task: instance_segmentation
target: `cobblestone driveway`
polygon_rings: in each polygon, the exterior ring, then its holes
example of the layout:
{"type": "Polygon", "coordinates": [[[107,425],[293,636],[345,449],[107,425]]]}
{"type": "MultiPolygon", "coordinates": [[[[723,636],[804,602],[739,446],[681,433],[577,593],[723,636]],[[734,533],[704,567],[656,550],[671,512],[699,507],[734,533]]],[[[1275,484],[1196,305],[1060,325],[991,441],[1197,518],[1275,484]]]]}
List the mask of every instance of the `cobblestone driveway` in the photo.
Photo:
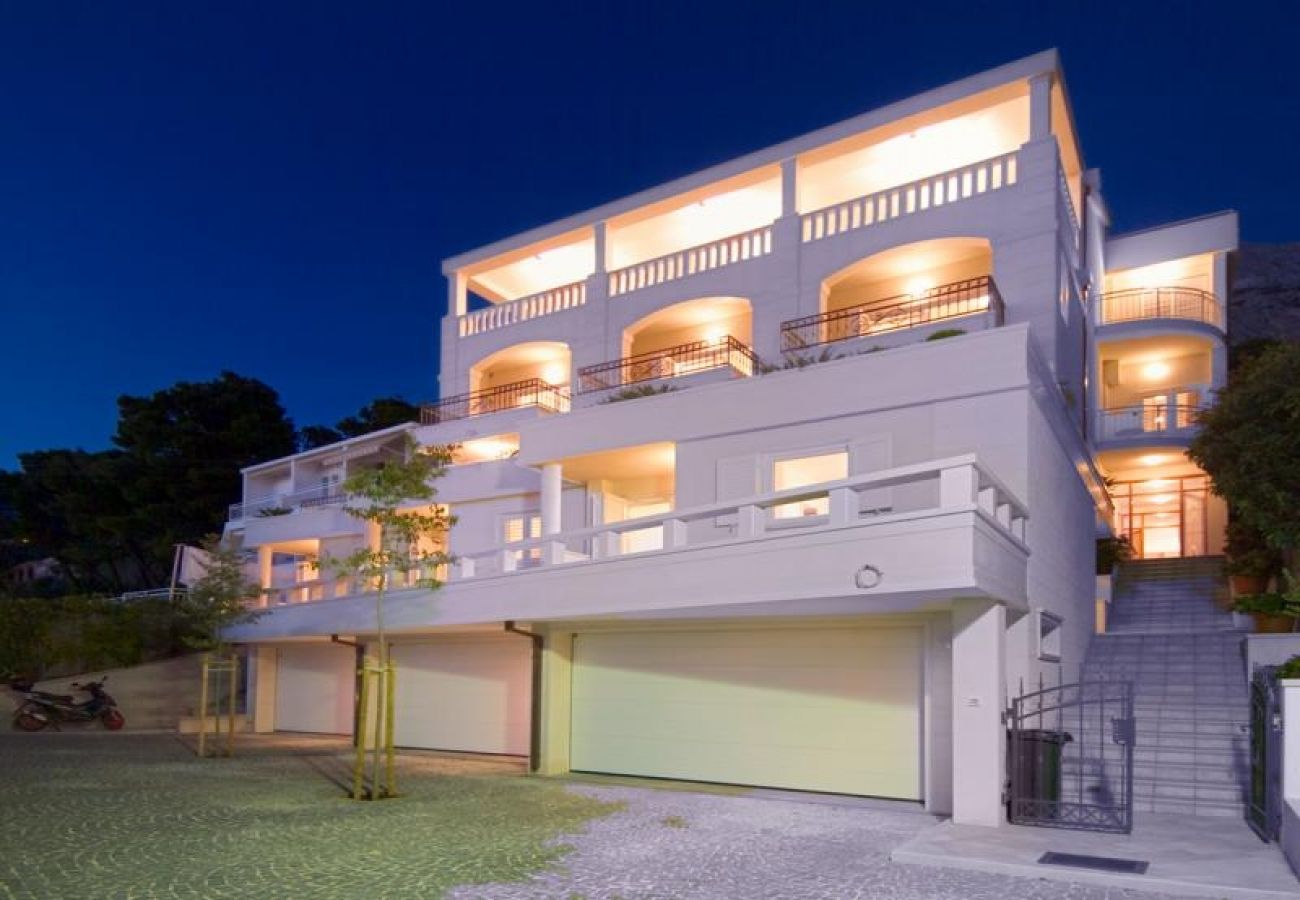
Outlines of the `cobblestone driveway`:
{"type": "Polygon", "coordinates": [[[71,734],[0,736],[0,898],[165,897],[338,898],[439,897],[455,898],[589,900],[668,898],[899,898],[1115,900],[1153,895],[998,876],[890,864],[888,851],[933,822],[918,812],[881,805],[840,805],[517,778],[515,766],[413,754],[402,757],[402,800],[366,805],[343,800],[336,782],[346,777],[346,763],[331,746],[311,741],[255,741],[235,760],[197,761],[176,738],[166,736],[71,734]]]}

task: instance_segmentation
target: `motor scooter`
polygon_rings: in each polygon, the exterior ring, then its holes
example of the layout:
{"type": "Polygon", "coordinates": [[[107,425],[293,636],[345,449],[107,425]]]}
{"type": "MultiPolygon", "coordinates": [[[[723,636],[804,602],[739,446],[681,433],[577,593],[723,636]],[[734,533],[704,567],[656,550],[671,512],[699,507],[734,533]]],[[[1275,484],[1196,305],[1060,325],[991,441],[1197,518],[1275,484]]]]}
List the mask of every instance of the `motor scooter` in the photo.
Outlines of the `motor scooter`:
{"type": "Polygon", "coordinates": [[[119,731],[125,724],[125,718],[118,709],[115,700],[102,688],[107,676],[98,680],[71,684],[73,689],[90,695],[86,700],[78,701],[72,696],[36,690],[30,681],[14,680],[9,686],[23,695],[23,701],[13,713],[13,726],[22,731],[35,732],[51,726],[58,731],[60,724],[99,721],[106,730],[119,731]]]}

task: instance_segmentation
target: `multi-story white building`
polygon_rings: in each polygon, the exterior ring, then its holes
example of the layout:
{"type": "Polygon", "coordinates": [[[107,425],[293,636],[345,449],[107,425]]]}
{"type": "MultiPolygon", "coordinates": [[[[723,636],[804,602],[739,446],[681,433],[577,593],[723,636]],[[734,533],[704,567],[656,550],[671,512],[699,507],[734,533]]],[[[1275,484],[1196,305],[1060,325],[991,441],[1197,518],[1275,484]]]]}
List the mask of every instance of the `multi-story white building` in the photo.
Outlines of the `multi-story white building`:
{"type": "Polygon", "coordinates": [[[233,635],[254,647],[256,728],[346,733],[352,729],[355,657],[345,640],[374,640],[374,597],[311,566],[311,560],[379,540],[339,507],[346,474],[401,453],[405,440],[460,446],[437,497],[459,519],[448,538],[455,561],[439,591],[399,587],[385,603],[398,669],[396,739],[405,746],[530,755],[537,772],[606,772],[909,799],[968,823],[1001,821],[1005,705],[1021,685],[1074,680],[1094,624],[1094,540],[1114,527],[1133,536],[1143,555],[1214,554],[1221,544],[1222,510],[1185,454],[1193,413],[1224,380],[1224,298],[1237,221],[1231,212],[1124,237],[1109,237],[1098,172],[1086,169],[1056,52],[1044,52],[445,261],[451,305],[442,325],[440,396],[419,422],[246,469],[244,502],[232,508],[228,530],[258,552],[267,615],[233,635]]]}

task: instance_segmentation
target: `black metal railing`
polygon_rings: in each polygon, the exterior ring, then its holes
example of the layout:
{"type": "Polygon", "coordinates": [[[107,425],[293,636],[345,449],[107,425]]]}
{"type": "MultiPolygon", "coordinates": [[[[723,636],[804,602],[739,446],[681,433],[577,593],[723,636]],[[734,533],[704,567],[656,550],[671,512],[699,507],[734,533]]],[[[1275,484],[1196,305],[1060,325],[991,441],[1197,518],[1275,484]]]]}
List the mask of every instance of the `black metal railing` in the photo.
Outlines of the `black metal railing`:
{"type": "Polygon", "coordinates": [[[743,376],[752,376],[758,368],[758,359],[750,348],[730,335],[714,340],[703,340],[586,367],[579,370],[579,393],[586,393],[662,379],[681,377],[709,370],[728,367],[743,376]]]}
{"type": "Polygon", "coordinates": [[[1219,303],[1213,294],[1203,290],[1185,287],[1158,287],[1133,289],[1104,293],[1101,303],[1101,317],[1104,324],[1159,318],[1174,318],[1194,320],[1218,326],[1221,321],[1219,303]]]}
{"type": "Polygon", "coordinates": [[[782,326],[782,350],[789,352],[832,342],[896,331],[987,312],[992,314],[994,326],[1002,326],[1005,315],[1003,301],[992,278],[988,275],[938,286],[918,296],[906,294],[785,322],[782,326]]]}
{"type": "Polygon", "coordinates": [[[1101,409],[1099,417],[1099,438],[1104,440],[1150,433],[1177,432],[1197,427],[1199,417],[1206,407],[1193,404],[1184,404],[1145,406],[1139,405],[1101,409]]]}
{"type": "Polygon", "coordinates": [[[565,391],[539,378],[533,378],[445,399],[434,404],[422,405],[420,412],[420,421],[423,426],[524,407],[535,407],[548,412],[567,412],[569,408],[569,397],[565,391]]]}

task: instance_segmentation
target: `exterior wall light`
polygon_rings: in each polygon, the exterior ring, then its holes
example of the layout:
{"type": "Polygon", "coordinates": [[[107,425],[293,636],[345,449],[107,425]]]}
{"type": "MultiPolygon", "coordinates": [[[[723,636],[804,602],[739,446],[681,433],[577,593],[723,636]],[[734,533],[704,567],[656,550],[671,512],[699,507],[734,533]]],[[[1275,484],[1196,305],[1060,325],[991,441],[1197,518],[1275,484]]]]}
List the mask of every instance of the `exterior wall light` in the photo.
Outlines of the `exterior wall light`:
{"type": "Polygon", "coordinates": [[[883,579],[883,575],[880,569],[867,563],[857,570],[854,576],[855,585],[860,589],[870,589],[879,585],[883,579]]]}

